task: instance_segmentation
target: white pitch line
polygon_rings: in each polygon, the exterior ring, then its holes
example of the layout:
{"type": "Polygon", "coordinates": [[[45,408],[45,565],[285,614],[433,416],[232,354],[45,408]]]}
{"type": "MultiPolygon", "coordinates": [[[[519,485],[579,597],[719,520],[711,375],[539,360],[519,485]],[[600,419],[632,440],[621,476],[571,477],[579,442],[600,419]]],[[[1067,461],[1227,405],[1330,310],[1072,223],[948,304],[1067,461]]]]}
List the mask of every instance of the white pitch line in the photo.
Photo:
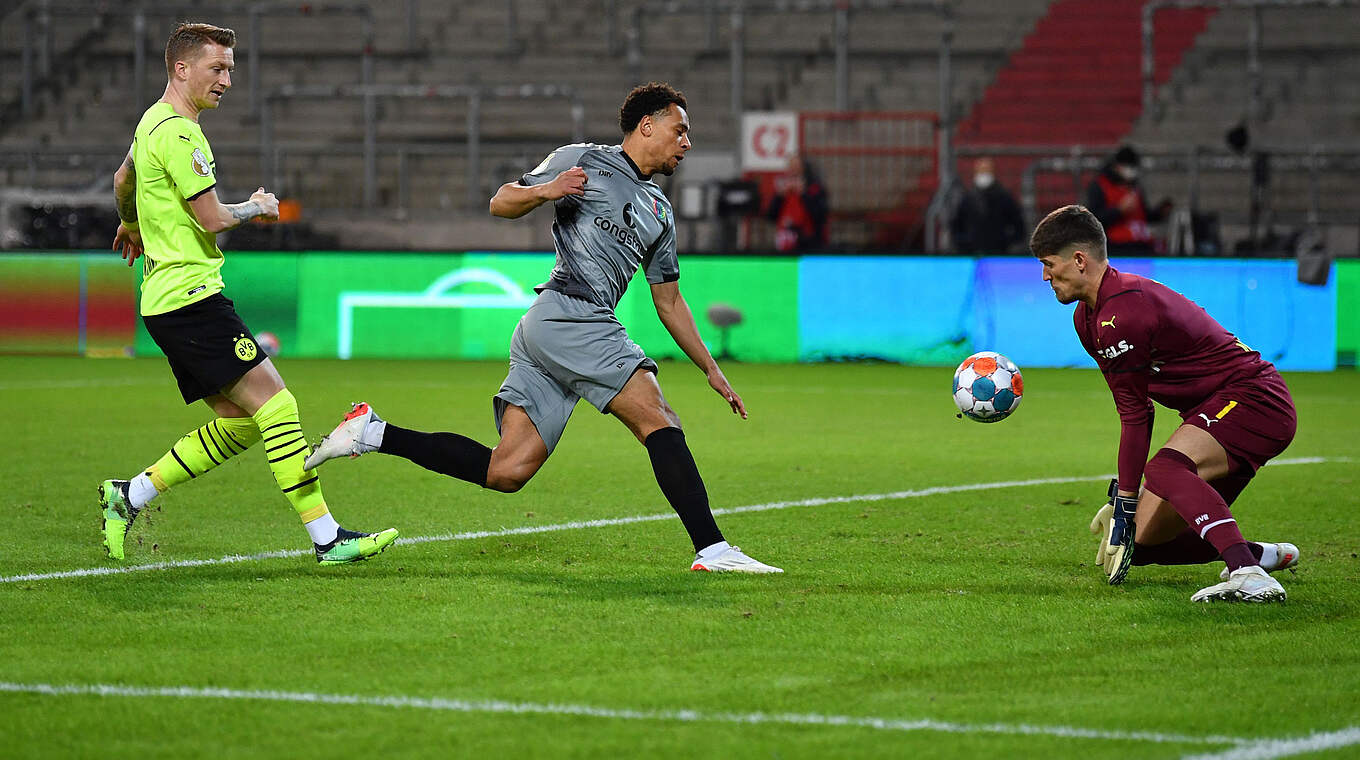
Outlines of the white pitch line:
{"type": "Polygon", "coordinates": [[[241,700],[401,708],[466,713],[575,716],[617,720],[754,725],[780,725],[866,728],[886,731],[909,732],[924,731],[958,734],[1039,735],[1065,738],[1173,744],[1254,746],[1255,739],[1223,736],[1192,736],[1156,732],[1103,730],[1057,725],[988,723],[973,724],[920,719],[906,719],[801,713],[754,713],[704,712],[696,710],[651,710],[617,709],[581,704],[545,703],[390,696],[375,696],[180,686],[146,687],[105,684],[84,685],[0,682],[0,692],[36,694],[50,696],[81,696],[241,700]]]}
{"type": "MultiPolygon", "coordinates": [[[[781,501],[712,510],[716,516],[802,507],[905,499],[971,491],[1107,480],[1115,476],[1109,474],[1091,476],[1033,479],[934,487],[885,493],[781,501]]],[[[147,571],[222,565],[270,559],[296,557],[311,554],[311,549],[281,550],[246,555],[236,554],[213,558],[177,560],[126,566],[110,566],[0,577],[0,583],[9,583],[113,575],[147,571]]],[[[397,539],[398,545],[469,540],[485,538],[535,534],[604,527],[677,519],[673,512],[490,530],[440,534],[397,539]]],[[[1347,462],[1347,458],[1301,457],[1270,462],[1271,466],[1347,462]]]]}
{"type": "Polygon", "coordinates": [[[1330,732],[1316,732],[1304,737],[1289,739],[1274,739],[1251,742],[1223,752],[1186,756],[1183,760],[1274,760],[1281,758],[1352,746],[1360,743],[1360,727],[1353,727],[1330,732]]]}

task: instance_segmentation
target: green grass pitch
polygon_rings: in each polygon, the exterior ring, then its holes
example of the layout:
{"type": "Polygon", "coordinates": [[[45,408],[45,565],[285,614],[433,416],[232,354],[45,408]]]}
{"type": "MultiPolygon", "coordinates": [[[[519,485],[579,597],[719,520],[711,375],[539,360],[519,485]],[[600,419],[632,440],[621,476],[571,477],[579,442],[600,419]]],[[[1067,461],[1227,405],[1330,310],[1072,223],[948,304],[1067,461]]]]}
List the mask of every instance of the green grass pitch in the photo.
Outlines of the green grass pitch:
{"type": "MultiPolygon", "coordinates": [[[[99,547],[95,486],[103,477],[128,477],[209,416],[205,406],[183,407],[162,361],[0,358],[6,453],[0,460],[0,611],[0,757],[236,758],[359,755],[379,757],[1081,757],[1226,757],[1360,757],[1360,569],[1356,491],[1360,457],[1360,373],[1288,374],[1300,415],[1299,434],[1284,459],[1326,458],[1265,468],[1234,508],[1248,538],[1297,542],[1304,558],[1297,574],[1281,576],[1290,600],[1281,606],[1191,605],[1189,595],[1216,580],[1220,566],[1136,568],[1122,588],[1103,585],[1087,528],[1114,465],[1118,421],[1101,377],[1092,371],[1030,369],[1022,408],[1000,425],[955,420],[945,369],[880,365],[730,366],[727,373],[752,412],[748,422],[733,417],[690,365],[664,364],[659,380],[682,419],[715,508],[822,501],[719,517],[728,537],[758,558],[786,568],[784,576],[734,577],[688,572],[689,543],[675,518],[514,534],[509,529],[669,513],[642,449],[618,422],[582,404],[551,461],[521,494],[493,494],[378,454],[321,468],[327,501],[344,526],[445,539],[399,544],[371,563],[328,569],[299,554],[107,574],[13,580],[17,576],[114,567],[99,547]],[[958,490],[955,486],[1059,478],[1081,481],[958,490]]],[[[423,429],[451,429],[493,442],[490,397],[503,375],[502,363],[284,361],[279,362],[313,439],[331,428],[351,401],[368,400],[389,421],[423,429]]],[[[304,533],[255,450],[162,497],[133,530],[126,566],[308,549],[304,533]]],[[[1160,409],[1154,448],[1170,434],[1175,415],[1160,409]]]]}

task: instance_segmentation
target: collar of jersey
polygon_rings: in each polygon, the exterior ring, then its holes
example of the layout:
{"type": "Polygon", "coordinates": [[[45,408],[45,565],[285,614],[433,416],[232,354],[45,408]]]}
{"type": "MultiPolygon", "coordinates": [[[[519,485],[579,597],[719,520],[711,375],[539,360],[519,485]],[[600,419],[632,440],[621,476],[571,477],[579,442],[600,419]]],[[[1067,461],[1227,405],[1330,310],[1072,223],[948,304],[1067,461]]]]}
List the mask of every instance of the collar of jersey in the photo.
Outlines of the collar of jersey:
{"type": "Polygon", "coordinates": [[[620,154],[634,171],[636,177],[641,181],[650,181],[650,175],[644,175],[636,164],[626,152],[620,147],[620,154]]]}

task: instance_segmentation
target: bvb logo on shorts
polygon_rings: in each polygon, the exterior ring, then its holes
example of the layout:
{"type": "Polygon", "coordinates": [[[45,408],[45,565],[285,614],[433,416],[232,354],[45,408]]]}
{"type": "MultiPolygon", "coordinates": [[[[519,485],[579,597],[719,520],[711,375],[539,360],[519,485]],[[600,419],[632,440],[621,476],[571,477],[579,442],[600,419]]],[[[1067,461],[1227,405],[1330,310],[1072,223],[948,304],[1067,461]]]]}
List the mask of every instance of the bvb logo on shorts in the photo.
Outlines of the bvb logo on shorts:
{"type": "Polygon", "coordinates": [[[251,338],[241,335],[234,341],[234,351],[238,358],[243,361],[251,361],[256,357],[258,350],[256,344],[251,338]]]}

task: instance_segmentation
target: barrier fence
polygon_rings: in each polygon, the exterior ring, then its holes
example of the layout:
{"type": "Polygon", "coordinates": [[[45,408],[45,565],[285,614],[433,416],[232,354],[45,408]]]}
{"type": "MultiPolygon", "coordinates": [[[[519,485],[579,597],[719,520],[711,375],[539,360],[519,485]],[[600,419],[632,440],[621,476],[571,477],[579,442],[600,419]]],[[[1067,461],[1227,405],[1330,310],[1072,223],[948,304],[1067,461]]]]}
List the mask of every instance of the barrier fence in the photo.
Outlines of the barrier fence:
{"type": "MultiPolygon", "coordinates": [[[[778,362],[871,359],[948,367],[978,349],[1001,350],[1024,367],[1093,367],[1072,333],[1071,306],[1058,305],[1030,257],[724,257],[687,257],[682,266],[682,286],[707,342],[741,361],[778,362]],[[724,335],[703,316],[719,303],[739,310],[742,320],[724,335]]],[[[283,357],[505,359],[511,331],[554,261],[549,253],[236,253],[225,259],[226,292],[253,330],[277,335],[283,357]]],[[[1284,370],[1325,370],[1355,365],[1360,346],[1360,260],[1333,263],[1326,286],[1300,284],[1294,261],[1244,260],[1122,259],[1119,268],[1155,278],[1193,298],[1242,339],[1284,370]]],[[[135,316],[135,277],[116,256],[105,253],[0,254],[0,352],[145,356],[159,353],[135,316]]],[[[654,358],[684,358],[657,319],[645,286],[629,289],[617,311],[633,338],[654,358]]]]}

